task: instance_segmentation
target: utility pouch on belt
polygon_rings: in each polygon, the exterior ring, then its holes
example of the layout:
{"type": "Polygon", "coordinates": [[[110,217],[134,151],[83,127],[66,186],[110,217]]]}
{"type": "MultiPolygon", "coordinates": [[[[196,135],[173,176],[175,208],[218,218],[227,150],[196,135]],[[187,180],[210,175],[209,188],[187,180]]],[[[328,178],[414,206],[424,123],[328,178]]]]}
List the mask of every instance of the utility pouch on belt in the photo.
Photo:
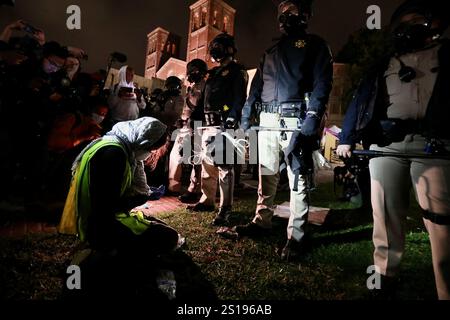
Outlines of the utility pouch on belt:
{"type": "Polygon", "coordinates": [[[306,102],[302,101],[298,101],[291,103],[283,103],[279,104],[274,102],[272,103],[263,103],[260,107],[260,111],[268,113],[274,113],[278,114],[282,117],[293,117],[303,119],[306,117],[306,102]]]}
{"type": "Polygon", "coordinates": [[[222,125],[222,117],[220,112],[205,112],[205,118],[206,126],[218,126],[222,125]]]}
{"type": "Polygon", "coordinates": [[[380,120],[380,123],[382,130],[384,138],[391,143],[395,142],[399,142],[403,141],[408,134],[422,134],[423,132],[422,125],[422,121],[412,120],[390,119],[386,119],[384,120],[380,120]]]}

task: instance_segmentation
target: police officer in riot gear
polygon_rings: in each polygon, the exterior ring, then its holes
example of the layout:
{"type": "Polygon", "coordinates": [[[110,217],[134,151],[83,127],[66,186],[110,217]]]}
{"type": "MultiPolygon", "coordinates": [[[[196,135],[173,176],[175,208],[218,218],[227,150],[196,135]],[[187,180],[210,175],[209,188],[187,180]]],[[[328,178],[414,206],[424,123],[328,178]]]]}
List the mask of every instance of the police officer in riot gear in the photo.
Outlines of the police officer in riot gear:
{"type": "MultiPolygon", "coordinates": [[[[307,22],[311,15],[311,0],[291,0],[279,2],[278,11],[279,28],[282,33],[281,39],[264,53],[261,63],[253,80],[249,97],[243,110],[242,129],[247,130],[250,126],[250,117],[255,114],[259,115],[260,127],[270,127],[287,128],[292,131],[259,131],[258,146],[260,167],[257,209],[253,221],[246,225],[236,226],[236,232],[241,236],[256,236],[268,233],[272,226],[272,218],[274,211],[274,201],[279,180],[279,152],[288,148],[292,150],[313,150],[318,138],[318,132],[332,86],[333,70],[332,55],[326,42],[319,37],[306,32],[307,22]],[[292,133],[297,129],[297,133],[292,133]]],[[[291,193],[291,214],[287,230],[287,242],[281,253],[281,258],[287,260],[298,256],[304,248],[305,226],[307,222],[308,207],[307,188],[304,173],[307,168],[302,168],[298,173],[289,162],[288,171],[291,193]]]]}
{"type": "MultiPolygon", "coordinates": [[[[392,18],[391,27],[395,50],[388,58],[377,61],[376,68],[363,79],[346,114],[337,154],[343,157],[351,157],[354,144],[361,141],[372,150],[394,153],[419,154],[430,153],[436,155],[450,153],[450,135],[447,122],[450,117],[450,40],[440,38],[449,25],[449,7],[446,1],[407,0],[397,9],[392,18]]],[[[381,289],[385,298],[393,297],[398,283],[397,277],[405,246],[405,223],[407,218],[411,187],[415,190],[416,198],[424,214],[424,222],[430,237],[436,286],[439,299],[450,299],[450,161],[442,159],[402,159],[398,157],[383,157],[370,160],[371,187],[374,227],[373,236],[374,250],[374,263],[381,278],[381,289]]]]}
{"type": "Polygon", "coordinates": [[[157,103],[156,107],[153,111],[153,116],[160,120],[169,127],[170,130],[173,130],[176,126],[176,122],[180,117],[183,111],[184,101],[181,95],[182,89],[182,81],[178,77],[174,76],[169,76],[166,80],[164,85],[165,89],[161,95],[157,99],[157,103]]]}
{"type": "Polygon", "coordinates": [[[204,93],[204,109],[206,128],[203,132],[202,139],[203,158],[202,165],[202,197],[197,205],[187,208],[194,211],[214,211],[217,185],[219,179],[220,197],[219,211],[212,224],[219,225],[226,223],[231,212],[233,202],[234,180],[234,162],[228,163],[226,154],[223,158],[219,153],[223,152],[216,146],[225,144],[218,139],[223,139],[222,133],[224,129],[235,129],[240,120],[242,109],[246,98],[247,74],[243,67],[236,62],[234,58],[237,51],[233,36],[223,33],[215,37],[209,45],[209,53],[212,59],[221,65],[210,70],[204,93]]]}
{"type": "Polygon", "coordinates": [[[177,126],[179,133],[176,138],[174,146],[170,155],[169,176],[169,191],[178,194],[181,190],[182,164],[192,163],[192,170],[190,178],[190,184],[186,193],[180,196],[179,200],[184,203],[194,203],[198,201],[200,197],[201,169],[201,163],[196,163],[197,157],[192,157],[191,149],[193,145],[195,150],[195,143],[198,132],[191,130],[195,129],[195,122],[199,128],[204,120],[203,107],[203,97],[208,69],[206,62],[200,59],[195,59],[187,64],[187,79],[192,85],[188,88],[182,115],[178,122],[177,126]]]}

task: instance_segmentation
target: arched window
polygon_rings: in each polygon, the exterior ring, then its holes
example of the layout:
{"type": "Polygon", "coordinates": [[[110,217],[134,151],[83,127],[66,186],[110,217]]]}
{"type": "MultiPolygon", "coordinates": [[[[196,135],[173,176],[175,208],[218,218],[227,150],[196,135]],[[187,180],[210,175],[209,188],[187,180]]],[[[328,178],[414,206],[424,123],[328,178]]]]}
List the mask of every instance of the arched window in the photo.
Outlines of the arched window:
{"type": "Polygon", "coordinates": [[[207,7],[203,7],[201,13],[201,23],[200,27],[202,27],[206,25],[207,7]]]}
{"type": "Polygon", "coordinates": [[[175,55],[176,53],[176,46],[174,42],[172,45],[172,55],[175,55]]]}
{"type": "Polygon", "coordinates": [[[156,41],[154,40],[152,40],[150,50],[151,53],[154,53],[156,50],[156,41]]]}
{"type": "Polygon", "coordinates": [[[213,26],[217,28],[218,26],[218,11],[216,10],[214,10],[213,17],[213,26]]]}
{"type": "Polygon", "coordinates": [[[199,28],[199,22],[200,16],[198,11],[194,13],[193,22],[193,31],[198,30],[199,28]]]}
{"type": "Polygon", "coordinates": [[[170,54],[171,50],[171,43],[168,39],[166,47],[166,52],[170,54]]]}
{"type": "Polygon", "coordinates": [[[222,31],[224,32],[228,32],[229,30],[228,31],[229,23],[229,18],[228,16],[224,16],[223,21],[223,26],[222,31]]]}

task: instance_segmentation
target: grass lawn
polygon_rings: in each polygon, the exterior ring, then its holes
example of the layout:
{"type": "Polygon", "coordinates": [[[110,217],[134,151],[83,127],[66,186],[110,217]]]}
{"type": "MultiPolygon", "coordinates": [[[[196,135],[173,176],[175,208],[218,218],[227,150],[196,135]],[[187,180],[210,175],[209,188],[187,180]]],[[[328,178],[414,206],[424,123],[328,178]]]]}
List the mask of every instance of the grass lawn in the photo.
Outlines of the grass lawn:
{"type": "MultiPolygon", "coordinates": [[[[183,251],[198,268],[202,275],[214,288],[219,299],[230,300],[290,300],[297,299],[320,300],[356,300],[369,298],[366,286],[367,268],[372,265],[371,214],[368,210],[355,210],[329,200],[335,198],[332,184],[323,184],[312,195],[312,205],[333,208],[324,226],[312,226],[314,250],[298,263],[286,263],[279,260],[278,252],[284,244],[286,236],[285,221],[275,220],[273,235],[263,239],[244,239],[237,241],[226,240],[215,234],[216,228],[209,225],[213,218],[213,213],[188,214],[184,209],[162,215],[162,219],[178,230],[188,241],[183,251]]],[[[61,296],[64,273],[77,242],[73,237],[53,235],[49,236],[35,236],[20,240],[0,240],[1,260],[0,275],[1,299],[56,299],[61,296]]],[[[436,299],[428,236],[424,231],[418,208],[414,206],[408,219],[408,229],[407,244],[401,274],[402,281],[397,298],[403,300],[436,299]]],[[[237,199],[232,223],[246,223],[252,218],[255,208],[256,195],[249,194],[237,199]]],[[[288,193],[280,193],[276,201],[280,203],[288,199],[288,193]]],[[[184,286],[196,286],[195,279],[183,279],[184,286]]]]}

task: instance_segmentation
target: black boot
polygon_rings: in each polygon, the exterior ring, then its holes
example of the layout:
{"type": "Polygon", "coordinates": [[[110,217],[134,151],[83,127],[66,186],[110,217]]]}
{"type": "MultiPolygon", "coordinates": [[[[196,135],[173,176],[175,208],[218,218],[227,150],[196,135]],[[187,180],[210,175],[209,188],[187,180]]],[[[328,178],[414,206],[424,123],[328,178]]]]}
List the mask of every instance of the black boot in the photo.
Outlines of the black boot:
{"type": "Polygon", "coordinates": [[[216,210],[215,206],[211,205],[207,205],[203,203],[200,202],[194,205],[186,207],[188,211],[197,212],[212,212],[216,210]]]}
{"type": "Polygon", "coordinates": [[[180,202],[189,204],[198,202],[199,198],[200,200],[200,195],[196,193],[188,192],[182,195],[178,198],[180,202]]]}
{"type": "Polygon", "coordinates": [[[395,300],[397,290],[399,286],[400,280],[398,277],[387,276],[377,273],[374,276],[378,276],[380,280],[380,288],[375,288],[370,290],[369,300],[379,300],[384,301],[395,300]]]}
{"type": "Polygon", "coordinates": [[[266,229],[261,227],[254,223],[249,223],[245,225],[239,225],[235,227],[235,230],[238,234],[241,237],[245,236],[250,237],[261,237],[269,235],[271,231],[271,229],[266,229]]]}
{"type": "Polygon", "coordinates": [[[215,226],[222,226],[227,224],[228,222],[229,217],[231,214],[231,207],[227,206],[228,207],[221,207],[219,211],[212,223],[215,226]]]}
{"type": "Polygon", "coordinates": [[[299,258],[304,256],[307,251],[306,245],[306,241],[303,239],[299,242],[292,239],[288,239],[286,243],[281,252],[280,256],[281,260],[287,261],[287,262],[299,259],[299,258]]]}

